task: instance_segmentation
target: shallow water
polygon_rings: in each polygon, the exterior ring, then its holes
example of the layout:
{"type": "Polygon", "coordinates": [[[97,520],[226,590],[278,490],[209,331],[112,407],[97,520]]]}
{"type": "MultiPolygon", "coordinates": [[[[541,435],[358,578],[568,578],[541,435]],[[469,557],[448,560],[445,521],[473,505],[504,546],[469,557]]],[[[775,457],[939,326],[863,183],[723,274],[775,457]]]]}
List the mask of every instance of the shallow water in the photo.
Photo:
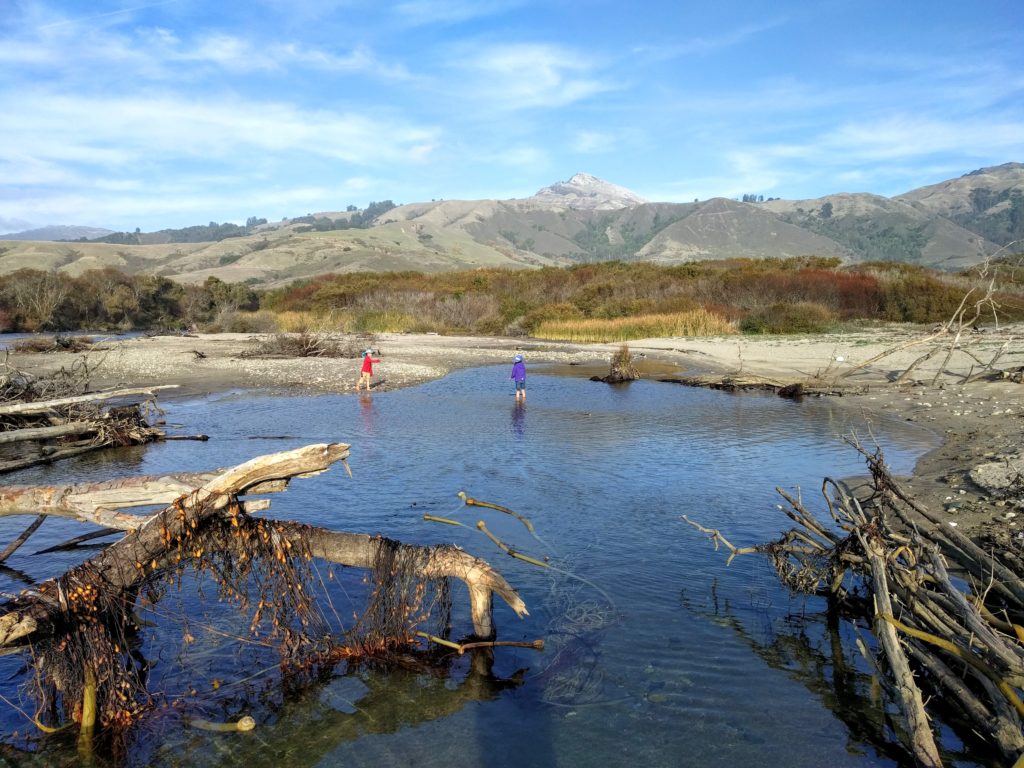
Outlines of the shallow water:
{"type": "MultiPolygon", "coordinates": [[[[831,636],[818,617],[818,602],[788,597],[760,556],[739,557],[730,565],[681,515],[721,530],[738,546],[769,540],[787,527],[774,488],[801,489],[810,508],[819,510],[821,477],[858,475],[864,466],[841,436],[869,431],[858,409],[828,398],[793,401],[765,395],[733,395],[647,381],[616,387],[531,370],[527,404],[515,404],[505,366],[464,371],[413,389],[364,395],[302,397],[240,391],[166,404],[167,418],[185,434],[207,432],[209,443],[170,442],[22,472],[7,483],[51,483],[232,465],[266,453],[315,442],[351,442],[352,480],[339,467],[273,496],[270,514],[342,530],[377,533],[411,543],[453,542],[495,564],[521,593],[532,615],[520,621],[499,601],[495,611],[500,640],[545,638],[546,650],[498,649],[492,670],[472,669],[467,657],[454,660],[448,676],[362,669],[336,676],[303,695],[262,702],[220,690],[198,691],[196,705],[216,718],[251,710],[261,724],[253,734],[224,736],[147,724],[141,730],[129,763],[174,765],[701,766],[730,765],[843,766],[896,765],[898,759],[878,751],[857,723],[871,716],[853,660],[829,657],[831,636]],[[531,556],[549,556],[562,573],[553,573],[506,557],[472,526],[480,519],[509,545],[531,556]],[[531,519],[543,544],[511,516],[461,505],[456,492],[508,506],[531,519]],[[466,529],[424,522],[424,512],[462,521],[466,529]]],[[[150,682],[174,690],[216,675],[220,684],[249,673],[256,657],[233,645],[181,663],[179,638],[152,642],[144,651],[156,661],[150,682]]],[[[908,474],[918,456],[937,442],[934,434],[906,422],[878,420],[869,426],[896,474],[908,474]]],[[[82,557],[72,553],[35,558],[29,553],[83,532],[80,525],[50,520],[7,565],[43,577],[59,573],[82,557]]],[[[463,591],[455,590],[456,633],[470,630],[463,591]]],[[[27,522],[0,518],[0,541],[9,541],[27,522]]],[[[4,733],[25,729],[24,719],[4,710],[4,733]]],[[[340,578],[337,588],[354,598],[357,586],[340,578]]],[[[17,661],[0,661],[0,675],[16,672],[17,661]]],[[[0,575],[4,591],[21,588],[9,575],[0,575]]],[[[50,746],[49,759],[61,759],[62,747],[50,746]]]]}
{"type": "Polygon", "coordinates": [[[140,337],[145,333],[141,331],[118,332],[96,331],[82,331],[43,332],[39,333],[26,332],[10,333],[0,333],[0,349],[7,349],[19,342],[30,339],[51,338],[58,336],[67,338],[83,336],[91,338],[94,343],[106,343],[140,337]]]}

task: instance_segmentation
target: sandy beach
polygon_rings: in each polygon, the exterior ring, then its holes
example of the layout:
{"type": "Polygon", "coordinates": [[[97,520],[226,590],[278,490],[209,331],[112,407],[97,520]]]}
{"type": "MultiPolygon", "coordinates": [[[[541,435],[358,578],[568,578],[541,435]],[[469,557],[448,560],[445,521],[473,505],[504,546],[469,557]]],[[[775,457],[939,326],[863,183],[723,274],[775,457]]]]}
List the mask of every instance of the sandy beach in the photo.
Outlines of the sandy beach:
{"type": "MultiPolygon", "coordinates": [[[[917,499],[965,530],[1024,539],[1024,503],[1019,489],[1009,493],[977,484],[969,475],[982,465],[993,464],[997,474],[1021,470],[1021,438],[1024,425],[1024,386],[1008,380],[961,383],[964,376],[1002,350],[998,368],[1024,367],[1023,327],[1012,326],[974,334],[962,341],[974,357],[958,352],[947,361],[943,350],[918,365],[907,379],[895,384],[892,379],[938,344],[949,346],[950,338],[918,343],[930,333],[919,328],[892,327],[810,337],[659,338],[634,341],[628,344],[643,378],[672,379],[695,375],[760,377],[781,385],[812,381],[834,383],[838,401],[866,413],[891,413],[934,429],[943,444],[920,460],[909,483],[917,499]],[[899,349],[870,363],[877,355],[899,349]]],[[[161,400],[225,390],[253,388],[288,391],[354,393],[361,361],[349,358],[271,358],[246,356],[263,338],[247,334],[202,334],[195,336],[152,336],[98,343],[86,356],[92,388],[176,384],[178,389],[161,391],[161,400]]],[[[514,353],[523,352],[530,366],[550,366],[580,375],[604,375],[617,344],[580,344],[509,338],[397,334],[379,334],[369,343],[382,361],[375,366],[375,392],[412,386],[470,366],[509,364],[514,353]]],[[[80,364],[81,353],[59,353],[9,355],[7,366],[39,375],[80,364]]]]}

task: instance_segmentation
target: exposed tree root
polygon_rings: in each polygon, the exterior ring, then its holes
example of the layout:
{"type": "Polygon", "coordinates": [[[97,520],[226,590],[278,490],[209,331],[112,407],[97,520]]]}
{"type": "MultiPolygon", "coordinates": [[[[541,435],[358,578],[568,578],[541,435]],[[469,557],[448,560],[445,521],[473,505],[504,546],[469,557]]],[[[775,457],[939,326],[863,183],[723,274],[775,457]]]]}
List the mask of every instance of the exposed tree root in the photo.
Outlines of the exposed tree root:
{"type": "Polygon", "coordinates": [[[47,729],[67,720],[80,724],[83,758],[92,740],[90,726],[108,732],[122,731],[153,704],[143,669],[130,653],[140,628],[135,611],[141,594],[152,605],[189,572],[214,580],[220,597],[248,615],[249,635],[275,647],[283,668],[298,670],[340,659],[385,653],[417,643],[419,628],[433,619],[440,627],[432,637],[448,634],[451,621],[449,579],[461,579],[468,587],[474,635],[463,651],[493,643],[492,594],[497,594],[521,617],[527,613],[525,604],[508,582],[485,562],[457,548],[410,546],[377,536],[337,532],[291,522],[249,517],[238,497],[246,493],[282,489],[291,478],[315,476],[349,455],[346,444],[320,444],[264,456],[221,472],[61,488],[21,489],[6,494],[7,514],[24,512],[27,499],[48,499],[51,509],[95,522],[100,504],[128,506],[179,492],[163,510],[147,517],[121,514],[133,521],[119,520],[127,533],[97,556],[57,578],[39,584],[0,606],[0,647],[30,648],[36,673],[38,711],[56,724],[36,718],[47,729]],[[314,561],[368,569],[372,578],[370,600],[361,618],[348,627],[329,627],[313,596],[314,561]],[[179,493],[191,480],[200,481],[187,493],[179,493]]]}

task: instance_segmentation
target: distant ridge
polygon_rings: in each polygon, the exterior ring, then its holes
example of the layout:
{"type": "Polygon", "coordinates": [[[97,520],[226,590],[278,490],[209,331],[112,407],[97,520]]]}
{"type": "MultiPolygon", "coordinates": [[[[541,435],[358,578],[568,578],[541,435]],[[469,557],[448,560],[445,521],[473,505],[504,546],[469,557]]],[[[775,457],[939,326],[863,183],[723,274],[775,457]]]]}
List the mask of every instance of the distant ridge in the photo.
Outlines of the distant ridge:
{"type": "Polygon", "coordinates": [[[56,270],[76,275],[90,269],[114,268],[132,274],[159,274],[187,284],[212,278],[272,288],[329,273],[411,271],[428,273],[461,270],[560,267],[612,260],[672,265],[706,260],[738,258],[831,258],[845,264],[873,261],[897,262],[954,271],[978,264],[995,255],[1024,253],[1024,164],[1004,163],[891,197],[865,193],[837,193],[808,200],[710,198],[685,203],[649,202],[630,190],[582,172],[523,198],[375,204],[362,211],[324,212],[257,226],[223,225],[127,234],[118,242],[79,242],[79,238],[102,229],[78,227],[51,227],[5,236],[0,247],[0,275],[24,268],[56,270]],[[75,244],[46,242],[45,238],[69,240],[75,244]]]}
{"type": "Polygon", "coordinates": [[[528,200],[554,207],[564,207],[579,210],[616,210],[633,207],[647,203],[646,199],[627,189],[586,173],[576,173],[567,181],[558,182],[540,190],[528,200]]]}
{"type": "Polygon", "coordinates": [[[44,227],[15,233],[0,235],[0,240],[49,241],[79,240],[83,238],[90,240],[106,236],[113,233],[113,230],[94,227],[67,225],[51,225],[44,227]]]}

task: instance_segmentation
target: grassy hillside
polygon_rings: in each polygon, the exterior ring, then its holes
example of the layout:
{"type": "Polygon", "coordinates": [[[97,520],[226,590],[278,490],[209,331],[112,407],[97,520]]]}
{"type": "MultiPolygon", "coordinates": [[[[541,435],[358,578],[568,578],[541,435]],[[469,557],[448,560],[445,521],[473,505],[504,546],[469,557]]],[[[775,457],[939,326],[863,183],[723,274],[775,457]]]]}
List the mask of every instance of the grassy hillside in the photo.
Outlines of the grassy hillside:
{"type": "Polygon", "coordinates": [[[980,169],[960,177],[905,193],[897,198],[907,202],[932,215],[944,217],[1000,246],[1024,239],[1024,163],[1008,163],[999,166],[980,169]]]}
{"type": "Polygon", "coordinates": [[[586,184],[594,184],[593,195],[611,185],[580,173],[573,197],[559,198],[557,184],[543,195],[517,200],[437,201],[396,206],[390,201],[370,204],[365,210],[315,214],[270,225],[254,218],[245,227],[215,224],[149,233],[115,233],[100,242],[3,241],[0,245],[0,276],[27,267],[80,275],[90,269],[113,267],[126,272],[167,276],[184,283],[201,283],[210,277],[272,288],[327,273],[409,271],[430,273],[489,268],[522,269],[619,260],[674,264],[732,258],[784,258],[813,256],[839,259],[843,263],[898,262],[954,271],[983,261],[1011,242],[1024,241],[1024,164],[1010,163],[909,192],[894,199],[864,193],[831,195],[814,200],[742,202],[721,198],[691,203],[644,203],[618,208],[587,196],[586,184]],[[572,207],[577,198],[586,199],[589,208],[572,207]],[[214,238],[214,242],[190,242],[198,237],[214,238]]]}

